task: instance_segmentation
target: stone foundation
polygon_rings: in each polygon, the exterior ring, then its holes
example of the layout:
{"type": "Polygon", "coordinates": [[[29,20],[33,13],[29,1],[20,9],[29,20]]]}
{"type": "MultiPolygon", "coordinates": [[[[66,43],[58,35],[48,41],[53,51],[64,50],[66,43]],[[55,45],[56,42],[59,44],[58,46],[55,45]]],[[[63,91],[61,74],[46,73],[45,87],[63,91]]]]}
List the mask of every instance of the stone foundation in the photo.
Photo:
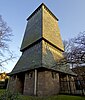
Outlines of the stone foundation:
{"type": "Polygon", "coordinates": [[[30,71],[32,72],[26,72],[25,75],[24,88],[24,89],[23,92],[24,90],[23,94],[26,95],[34,95],[34,71],[30,71]]]}
{"type": "Polygon", "coordinates": [[[75,94],[76,89],[75,84],[74,77],[69,75],[63,74],[61,74],[60,77],[60,93],[66,93],[71,94],[75,94]]]}
{"type": "Polygon", "coordinates": [[[59,77],[58,73],[50,71],[40,71],[42,72],[38,72],[38,78],[37,87],[38,85],[37,90],[37,95],[40,96],[45,96],[57,94],[59,93],[59,77]]]}
{"type": "MultiPolygon", "coordinates": [[[[37,84],[36,89],[36,95],[39,96],[45,96],[57,94],[59,93],[59,76],[57,72],[42,70],[39,69],[37,72],[37,82],[36,86],[37,84]]],[[[25,95],[34,95],[34,82],[35,84],[34,80],[35,82],[34,75],[35,75],[34,70],[33,71],[29,71],[25,73],[21,73],[24,74],[25,74],[24,84],[22,80],[21,82],[22,77],[21,76],[21,80],[19,76],[20,75],[11,76],[8,84],[8,89],[12,91],[21,93],[25,95]]]]}
{"type": "Polygon", "coordinates": [[[37,69],[36,85],[36,90],[35,87],[35,71],[33,70],[23,73],[16,75],[11,76],[10,80],[9,81],[8,89],[12,91],[21,93],[25,95],[31,95],[29,96],[33,95],[31,96],[35,95],[35,91],[36,93],[36,95],[39,96],[43,96],[56,95],[63,92],[64,93],[74,93],[75,89],[75,85],[74,78],[71,76],[64,74],[63,76],[63,73],[61,78],[60,73],[54,71],[41,68],[42,69],[37,69]]]}

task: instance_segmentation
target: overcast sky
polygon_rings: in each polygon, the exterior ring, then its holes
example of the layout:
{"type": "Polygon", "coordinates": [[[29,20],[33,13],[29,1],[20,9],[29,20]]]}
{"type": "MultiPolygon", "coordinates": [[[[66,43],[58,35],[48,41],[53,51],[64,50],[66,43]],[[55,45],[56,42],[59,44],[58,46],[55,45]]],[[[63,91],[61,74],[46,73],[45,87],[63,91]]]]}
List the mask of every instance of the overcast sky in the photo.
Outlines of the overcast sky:
{"type": "Polygon", "coordinates": [[[26,22],[27,24],[26,18],[38,7],[41,3],[45,3],[46,5],[54,14],[59,20],[59,22],[58,22],[61,34],[63,40],[67,40],[73,37],[78,36],[76,35],[80,33],[78,32],[82,32],[85,31],[85,0],[0,0],[0,14],[1,14],[3,18],[12,29],[12,32],[14,36],[12,38],[12,43],[11,41],[9,48],[10,46],[10,48],[13,52],[15,54],[18,56],[16,59],[11,62],[11,61],[7,64],[2,65],[8,69],[7,72],[11,71],[19,58],[21,53],[20,52],[20,48],[24,33],[26,26],[26,22]]]}

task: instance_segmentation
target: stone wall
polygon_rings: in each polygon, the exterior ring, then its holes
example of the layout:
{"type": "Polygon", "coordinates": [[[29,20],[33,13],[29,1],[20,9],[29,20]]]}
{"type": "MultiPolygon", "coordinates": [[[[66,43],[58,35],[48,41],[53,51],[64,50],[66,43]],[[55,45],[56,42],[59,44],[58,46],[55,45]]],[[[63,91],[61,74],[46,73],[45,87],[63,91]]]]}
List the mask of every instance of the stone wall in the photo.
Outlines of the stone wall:
{"type": "Polygon", "coordinates": [[[69,78],[70,81],[71,93],[74,94],[76,90],[74,78],[75,77],[71,76],[69,78]]]}
{"type": "Polygon", "coordinates": [[[13,92],[18,92],[22,94],[23,93],[24,83],[24,73],[19,73],[21,74],[11,76],[8,83],[7,89],[13,92]]]}
{"type": "Polygon", "coordinates": [[[34,95],[34,71],[29,71],[31,72],[26,72],[25,75],[24,87],[24,91],[23,94],[26,95],[34,95]]]}
{"type": "MultiPolygon", "coordinates": [[[[47,71],[39,69],[38,71],[37,78],[37,84],[36,88],[38,88],[36,90],[37,96],[47,96],[57,94],[59,93],[59,77],[58,73],[50,71],[47,71]]],[[[25,75],[24,91],[23,94],[26,95],[34,95],[34,82],[35,84],[34,80],[35,82],[34,75],[34,71],[30,72],[27,72],[25,75]]]]}
{"type": "Polygon", "coordinates": [[[15,92],[17,91],[17,85],[16,84],[17,80],[17,76],[16,75],[12,75],[14,76],[11,76],[8,82],[7,89],[8,90],[15,92]],[[15,89],[15,87],[16,87],[16,88],[15,89]]]}
{"type": "Polygon", "coordinates": [[[58,73],[50,71],[39,71],[38,74],[38,81],[37,85],[38,83],[37,88],[37,95],[40,96],[47,96],[57,94],[59,93],[59,77],[58,73]]]}
{"type": "MultiPolygon", "coordinates": [[[[60,73],[50,70],[48,70],[44,68],[40,68],[38,69],[37,70],[37,75],[36,94],[38,96],[43,96],[56,95],[60,93],[70,93],[74,94],[76,90],[75,85],[74,78],[71,76],[65,74],[61,74],[63,76],[58,76],[60,75],[60,73]],[[58,78],[60,77],[60,79],[58,78]]],[[[8,89],[12,91],[21,93],[25,95],[34,95],[35,81],[35,75],[34,70],[32,70],[21,74],[12,76],[9,81],[8,88],[8,89]],[[23,78],[25,77],[25,79],[23,78]],[[25,73],[25,76],[24,75],[25,73]]]]}
{"type": "Polygon", "coordinates": [[[69,75],[64,74],[60,74],[63,76],[60,76],[60,93],[65,93],[74,94],[76,90],[75,85],[74,77],[69,75]]]}

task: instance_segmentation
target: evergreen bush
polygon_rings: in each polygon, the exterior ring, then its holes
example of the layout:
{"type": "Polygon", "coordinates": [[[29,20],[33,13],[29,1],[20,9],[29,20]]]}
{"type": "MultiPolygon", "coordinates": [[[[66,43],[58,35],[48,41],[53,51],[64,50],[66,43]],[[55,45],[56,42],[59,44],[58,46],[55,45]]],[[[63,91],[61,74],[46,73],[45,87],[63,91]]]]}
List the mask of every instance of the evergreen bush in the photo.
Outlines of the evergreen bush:
{"type": "Polygon", "coordinates": [[[19,93],[15,93],[10,91],[6,91],[1,95],[0,96],[0,100],[22,100],[20,97],[19,93]]]}

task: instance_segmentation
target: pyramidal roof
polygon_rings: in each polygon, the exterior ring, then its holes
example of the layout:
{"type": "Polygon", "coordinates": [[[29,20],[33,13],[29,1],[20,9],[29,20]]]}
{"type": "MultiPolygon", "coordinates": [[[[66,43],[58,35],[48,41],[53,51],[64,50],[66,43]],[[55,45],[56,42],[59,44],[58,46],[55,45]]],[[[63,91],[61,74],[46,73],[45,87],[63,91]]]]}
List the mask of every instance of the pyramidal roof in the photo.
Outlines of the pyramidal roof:
{"type": "Polygon", "coordinates": [[[57,20],[59,19],[47,8],[47,7],[43,2],[31,15],[26,19],[29,20],[36,12],[42,8],[43,5],[45,9],[47,9],[50,14],[57,20]]]}
{"type": "Polygon", "coordinates": [[[60,31],[58,25],[58,20],[56,16],[43,4],[41,4],[27,19],[27,25],[21,47],[21,51],[23,52],[19,60],[18,61],[10,74],[10,75],[18,73],[23,72],[37,68],[43,68],[41,67],[45,68],[55,70],[60,72],[69,74],[74,75],[76,75],[69,69],[66,68],[68,67],[62,67],[64,66],[60,67],[56,66],[56,65],[54,66],[55,61],[56,63],[57,58],[58,58],[63,54],[61,53],[65,50],[64,49],[62,41],[60,34],[60,31]],[[51,48],[50,49],[46,49],[48,48],[44,46],[46,46],[49,45],[47,46],[51,48]],[[55,48],[57,49],[54,49],[55,48]]]}
{"type": "Polygon", "coordinates": [[[42,3],[27,19],[28,23],[27,21],[27,26],[26,28],[24,37],[22,42],[21,49],[19,50],[23,51],[31,45],[40,39],[45,39],[56,47],[63,51],[64,51],[64,49],[60,34],[60,31],[58,25],[58,18],[45,6],[46,5],[42,3]]]}

